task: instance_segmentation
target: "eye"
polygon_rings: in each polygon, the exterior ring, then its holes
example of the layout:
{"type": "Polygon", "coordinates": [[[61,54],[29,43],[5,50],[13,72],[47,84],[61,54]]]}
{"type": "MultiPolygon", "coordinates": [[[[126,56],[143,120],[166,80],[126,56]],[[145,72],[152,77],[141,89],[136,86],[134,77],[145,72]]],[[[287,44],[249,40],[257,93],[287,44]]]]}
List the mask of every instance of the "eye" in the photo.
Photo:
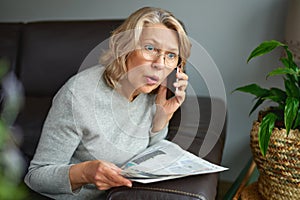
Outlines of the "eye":
{"type": "Polygon", "coordinates": [[[145,50],[146,50],[150,52],[155,50],[155,47],[154,46],[150,44],[147,44],[144,46],[145,50]]]}
{"type": "Polygon", "coordinates": [[[177,57],[178,56],[174,53],[169,52],[168,54],[167,52],[167,58],[171,60],[175,59],[177,57]]]}

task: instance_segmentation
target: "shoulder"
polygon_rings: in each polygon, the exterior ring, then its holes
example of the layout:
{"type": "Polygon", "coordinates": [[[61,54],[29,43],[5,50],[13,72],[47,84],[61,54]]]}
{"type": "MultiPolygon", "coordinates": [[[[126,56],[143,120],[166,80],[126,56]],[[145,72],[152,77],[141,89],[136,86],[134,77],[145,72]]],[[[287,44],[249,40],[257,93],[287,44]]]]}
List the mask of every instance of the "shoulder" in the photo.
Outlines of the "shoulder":
{"type": "Polygon", "coordinates": [[[55,96],[55,97],[63,95],[70,96],[68,95],[75,96],[84,96],[88,95],[92,92],[93,92],[98,88],[100,88],[103,92],[111,90],[104,81],[102,76],[105,68],[104,67],[100,65],[96,65],[96,66],[91,67],[79,72],[75,75],[70,78],[60,89],[55,96]]]}
{"type": "Polygon", "coordinates": [[[108,87],[103,80],[103,76],[102,76],[105,69],[106,68],[100,65],[96,65],[98,66],[91,67],[82,71],[79,72],[68,80],[65,84],[64,87],[66,87],[70,89],[73,92],[84,90],[86,90],[85,91],[94,89],[96,87],[101,87],[104,89],[108,89],[108,87]]]}
{"type": "Polygon", "coordinates": [[[101,65],[98,65],[91,67],[78,72],[78,73],[69,79],[66,84],[69,85],[67,84],[71,85],[75,83],[75,82],[79,82],[81,84],[92,82],[98,82],[102,77],[104,71],[104,67],[101,66],[101,65]]]}

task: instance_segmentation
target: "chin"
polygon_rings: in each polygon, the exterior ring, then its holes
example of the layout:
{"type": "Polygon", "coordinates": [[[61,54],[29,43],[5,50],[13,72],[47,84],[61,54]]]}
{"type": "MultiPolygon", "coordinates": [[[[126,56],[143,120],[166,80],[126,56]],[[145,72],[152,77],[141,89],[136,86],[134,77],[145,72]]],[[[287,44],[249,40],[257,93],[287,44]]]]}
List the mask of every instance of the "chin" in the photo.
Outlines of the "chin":
{"type": "Polygon", "coordinates": [[[158,87],[157,85],[153,86],[144,86],[139,89],[140,92],[146,94],[153,93],[157,93],[158,87]]]}

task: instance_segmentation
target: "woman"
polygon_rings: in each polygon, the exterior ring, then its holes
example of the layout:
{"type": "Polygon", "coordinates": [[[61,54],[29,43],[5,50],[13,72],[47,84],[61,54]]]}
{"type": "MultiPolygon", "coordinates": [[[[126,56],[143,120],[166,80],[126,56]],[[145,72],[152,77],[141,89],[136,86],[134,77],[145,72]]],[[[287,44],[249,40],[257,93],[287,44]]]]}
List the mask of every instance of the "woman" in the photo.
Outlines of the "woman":
{"type": "Polygon", "coordinates": [[[105,199],[105,191],[111,187],[124,186],[131,187],[132,182],[122,176],[120,167],[128,160],[152,144],[164,138],[167,133],[167,125],[173,114],[177,110],[184,100],[188,77],[182,70],[189,56],[191,46],[188,38],[181,23],[169,12],[158,8],[144,7],[134,13],[118,28],[114,31],[110,40],[110,48],[100,59],[101,66],[96,66],[85,70],[70,79],[60,90],[53,99],[53,103],[45,122],[39,144],[26,176],[25,181],[32,189],[44,195],[57,199],[105,199]],[[175,68],[177,81],[173,84],[176,89],[174,98],[167,99],[166,78],[175,68]]]}

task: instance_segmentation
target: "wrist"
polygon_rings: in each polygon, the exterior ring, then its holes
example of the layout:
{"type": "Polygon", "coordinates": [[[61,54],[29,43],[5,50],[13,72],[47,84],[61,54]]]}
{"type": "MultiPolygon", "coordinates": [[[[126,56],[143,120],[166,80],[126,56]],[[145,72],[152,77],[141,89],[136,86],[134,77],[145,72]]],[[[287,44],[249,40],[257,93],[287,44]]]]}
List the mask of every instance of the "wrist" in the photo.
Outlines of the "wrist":
{"type": "Polygon", "coordinates": [[[72,189],[73,190],[75,190],[79,188],[88,183],[89,183],[86,173],[86,169],[89,161],[88,161],[86,162],[85,162],[77,164],[71,166],[69,172],[69,177],[72,189]]]}
{"type": "Polygon", "coordinates": [[[154,134],[164,129],[167,125],[172,116],[172,114],[170,115],[163,117],[165,118],[159,117],[154,117],[152,124],[151,131],[150,129],[151,134],[154,134]]]}

